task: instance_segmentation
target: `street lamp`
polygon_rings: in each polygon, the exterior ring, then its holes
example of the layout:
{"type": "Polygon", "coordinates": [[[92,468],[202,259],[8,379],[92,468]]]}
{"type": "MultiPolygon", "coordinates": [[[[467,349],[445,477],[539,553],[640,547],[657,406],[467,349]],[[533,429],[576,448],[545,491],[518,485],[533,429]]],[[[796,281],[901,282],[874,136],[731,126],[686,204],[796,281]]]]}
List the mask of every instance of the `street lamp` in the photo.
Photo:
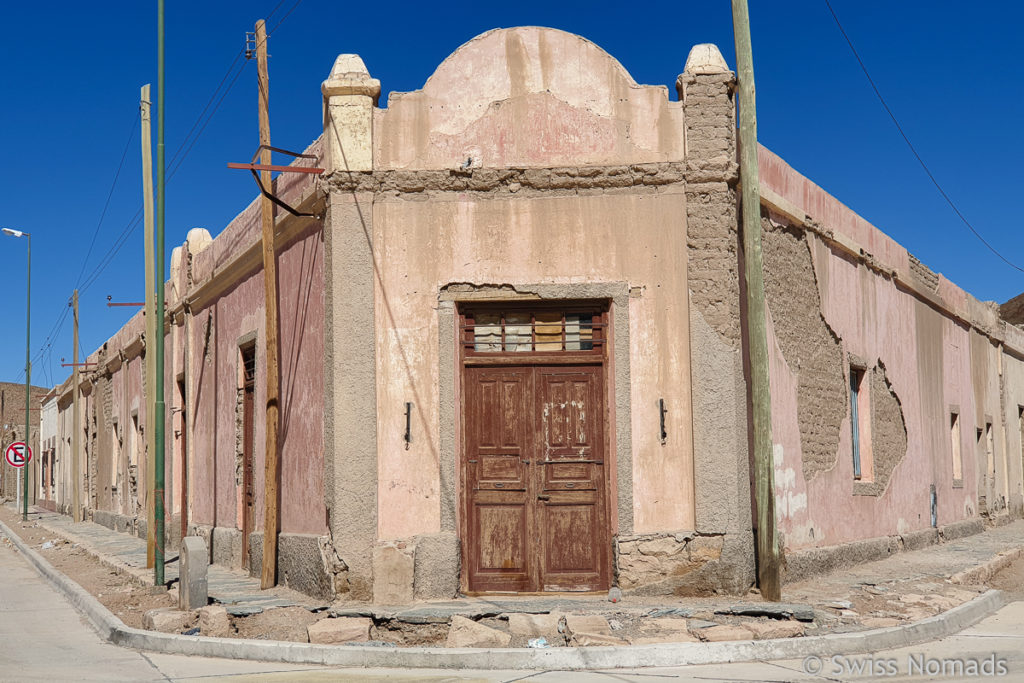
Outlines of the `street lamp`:
{"type": "MultiPolygon", "coordinates": [[[[26,375],[25,384],[26,401],[25,424],[25,436],[26,454],[30,447],[30,428],[31,386],[30,382],[31,374],[30,349],[30,306],[31,238],[30,233],[5,227],[0,230],[6,234],[18,238],[23,237],[27,238],[27,259],[26,292],[27,299],[26,310],[26,364],[25,371],[26,375]]],[[[28,463],[23,464],[23,483],[22,488],[23,510],[23,521],[27,521],[28,515],[28,463]]]]}

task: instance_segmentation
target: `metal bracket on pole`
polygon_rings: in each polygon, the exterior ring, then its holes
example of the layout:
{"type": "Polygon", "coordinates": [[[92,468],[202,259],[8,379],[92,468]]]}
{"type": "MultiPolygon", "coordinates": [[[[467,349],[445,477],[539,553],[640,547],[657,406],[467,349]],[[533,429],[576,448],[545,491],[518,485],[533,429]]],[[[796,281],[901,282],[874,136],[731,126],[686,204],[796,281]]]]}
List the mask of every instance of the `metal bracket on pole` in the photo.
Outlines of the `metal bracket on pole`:
{"type": "Polygon", "coordinates": [[[317,214],[299,212],[272,194],[263,184],[257,171],[271,171],[313,174],[320,175],[326,170],[322,168],[308,167],[285,166],[266,164],[257,164],[257,160],[264,149],[290,156],[294,158],[317,159],[315,155],[297,153],[287,150],[266,145],[260,145],[257,149],[250,164],[228,162],[227,167],[233,169],[245,169],[250,170],[262,194],[275,204],[297,217],[315,217],[317,214]]]}

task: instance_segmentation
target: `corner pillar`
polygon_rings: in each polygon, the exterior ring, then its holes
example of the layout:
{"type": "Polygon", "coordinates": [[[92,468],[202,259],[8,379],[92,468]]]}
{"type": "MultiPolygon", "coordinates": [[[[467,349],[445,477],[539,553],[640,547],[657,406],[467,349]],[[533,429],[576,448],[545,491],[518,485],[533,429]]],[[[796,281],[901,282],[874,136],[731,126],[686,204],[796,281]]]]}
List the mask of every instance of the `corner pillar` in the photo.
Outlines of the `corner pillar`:
{"type": "Polygon", "coordinates": [[[739,179],[736,159],[735,78],[715,44],[694,45],[676,85],[683,106],[686,141],[688,273],[690,312],[696,534],[723,538],[718,570],[708,574],[708,587],[734,592],[746,590],[754,581],[754,560],[748,436],[748,400],[742,332],[740,257],[736,187],[739,179]]]}
{"type": "Polygon", "coordinates": [[[373,193],[339,190],[329,182],[331,174],[373,171],[372,123],[373,109],[380,91],[379,81],[371,78],[358,55],[339,55],[328,79],[323,83],[325,161],[328,194],[324,226],[325,254],[325,333],[324,348],[325,376],[324,394],[325,492],[334,551],[347,568],[348,593],[340,596],[358,600],[370,600],[373,592],[373,551],[377,537],[378,511],[378,480],[373,225],[373,193]]]}

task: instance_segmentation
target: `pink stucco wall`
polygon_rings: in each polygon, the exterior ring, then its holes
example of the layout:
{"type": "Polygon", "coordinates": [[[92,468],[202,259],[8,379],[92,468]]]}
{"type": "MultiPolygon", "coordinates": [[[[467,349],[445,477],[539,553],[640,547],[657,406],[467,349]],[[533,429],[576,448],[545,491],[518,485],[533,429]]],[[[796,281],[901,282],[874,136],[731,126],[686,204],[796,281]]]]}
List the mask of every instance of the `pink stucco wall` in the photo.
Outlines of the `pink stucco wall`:
{"type": "MultiPolygon", "coordinates": [[[[841,241],[852,242],[903,277],[898,283],[817,236],[807,233],[820,299],[822,317],[841,342],[844,358],[851,354],[872,365],[881,362],[902,409],[907,435],[907,450],[880,496],[855,495],[849,405],[841,429],[836,466],[806,481],[802,471],[795,372],[785,362],[775,335],[775,324],[768,322],[773,409],[773,434],[778,518],[789,550],[868,538],[930,528],[930,485],[936,485],[939,526],[974,517],[978,514],[980,452],[976,431],[992,420],[997,463],[996,488],[1020,490],[1005,453],[999,391],[1000,347],[966,321],[979,320],[998,326],[993,313],[940,275],[936,293],[918,294],[908,284],[910,257],[904,249],[762,147],[760,157],[762,185],[771,193],[805,213],[841,241]],[[950,409],[959,410],[963,485],[953,485],[950,409]]],[[[1003,355],[1003,366],[1016,368],[1021,364],[1015,357],[1003,355]]],[[[844,373],[849,373],[848,361],[844,360],[844,373]]]]}
{"type": "MultiPolygon", "coordinates": [[[[193,388],[193,457],[189,483],[193,522],[234,528],[241,525],[241,473],[236,471],[237,438],[236,403],[240,382],[239,343],[254,332],[256,337],[254,480],[257,493],[256,527],[262,526],[266,431],[265,412],[265,320],[262,269],[241,276],[207,305],[194,312],[190,342],[193,388]],[[204,352],[209,335],[209,351],[204,352]]],[[[318,224],[279,248],[278,264],[281,390],[281,426],[279,434],[281,477],[281,528],[283,532],[322,533],[326,530],[323,490],[323,242],[318,224]]],[[[236,249],[255,240],[256,224],[243,215],[250,240],[236,234],[228,234],[236,249]]],[[[216,258],[226,253],[217,239],[208,248],[216,258]]]]}

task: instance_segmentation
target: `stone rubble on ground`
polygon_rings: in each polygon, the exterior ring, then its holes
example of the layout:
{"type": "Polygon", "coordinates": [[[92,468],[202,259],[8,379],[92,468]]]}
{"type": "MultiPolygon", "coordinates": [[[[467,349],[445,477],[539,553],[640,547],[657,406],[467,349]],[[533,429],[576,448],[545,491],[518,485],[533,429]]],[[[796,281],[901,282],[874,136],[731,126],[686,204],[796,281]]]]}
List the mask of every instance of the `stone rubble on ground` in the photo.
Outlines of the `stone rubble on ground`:
{"type": "Polygon", "coordinates": [[[214,637],[228,637],[232,631],[230,622],[227,611],[224,607],[217,605],[209,605],[198,610],[200,635],[214,637]]]}
{"type": "Polygon", "coordinates": [[[195,615],[189,611],[182,611],[168,606],[147,611],[143,618],[143,627],[148,630],[169,633],[179,633],[190,627],[195,615]]]}

